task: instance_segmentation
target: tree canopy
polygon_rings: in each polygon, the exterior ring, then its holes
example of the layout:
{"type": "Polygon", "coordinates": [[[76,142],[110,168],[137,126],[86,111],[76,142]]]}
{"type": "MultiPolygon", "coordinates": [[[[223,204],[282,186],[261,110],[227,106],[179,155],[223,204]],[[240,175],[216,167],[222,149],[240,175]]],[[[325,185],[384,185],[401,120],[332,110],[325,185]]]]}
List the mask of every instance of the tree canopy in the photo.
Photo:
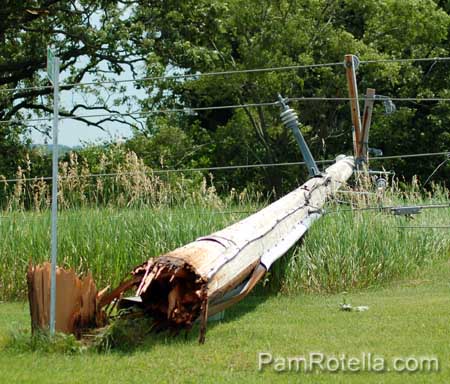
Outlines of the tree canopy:
{"type": "MultiPolygon", "coordinates": [[[[449,5],[444,1],[422,0],[386,1],[336,0],[233,0],[97,1],[29,0],[18,3],[8,0],[2,11],[0,28],[0,119],[5,120],[15,117],[26,117],[48,111],[51,89],[21,90],[26,87],[47,84],[43,74],[47,44],[52,44],[63,61],[66,84],[73,84],[90,77],[99,80],[116,76],[128,69],[134,77],[156,77],[168,73],[199,73],[320,63],[342,63],[345,54],[353,53],[363,60],[449,56],[449,5]],[[2,92],[2,88],[15,88],[15,92],[2,92]]],[[[281,124],[277,107],[262,106],[231,109],[199,111],[195,116],[188,114],[150,116],[129,145],[140,149],[150,165],[160,166],[161,156],[154,153],[155,149],[162,150],[167,164],[192,166],[273,163],[302,159],[293,137],[281,124]],[[167,150],[171,135],[178,137],[176,150],[167,150]]],[[[317,97],[340,98],[348,96],[343,65],[217,76],[195,76],[183,79],[167,78],[140,82],[136,85],[145,89],[148,96],[140,102],[140,110],[147,111],[157,108],[209,107],[214,105],[249,104],[275,101],[278,93],[290,97],[317,97]]],[[[386,155],[446,150],[450,147],[449,118],[449,102],[398,101],[396,114],[384,116],[382,104],[376,104],[371,132],[371,146],[382,149],[386,155]]],[[[423,62],[385,62],[361,65],[358,72],[360,94],[368,87],[375,88],[378,94],[394,97],[449,97],[449,61],[427,61],[423,62]]],[[[303,132],[317,160],[351,150],[351,119],[347,101],[294,101],[290,106],[298,110],[303,132]]],[[[305,175],[300,168],[266,168],[262,170],[239,170],[233,173],[217,175],[224,184],[244,185],[252,182],[283,190],[283,185],[305,175]]],[[[81,88],[83,92],[94,94],[99,102],[93,107],[85,103],[78,103],[62,114],[73,115],[90,108],[112,111],[132,97],[118,84],[109,84],[107,91],[118,95],[109,102],[95,86],[81,88]]],[[[425,176],[435,164],[435,159],[395,163],[396,170],[407,177],[417,173],[425,176]]],[[[86,122],[102,126],[101,122],[86,122]]]]}
{"type": "MultiPolygon", "coordinates": [[[[180,7],[177,1],[165,1],[154,23],[161,34],[154,48],[163,63],[194,73],[239,69],[275,67],[317,63],[341,63],[346,53],[354,53],[362,60],[448,56],[448,32],[450,17],[435,1],[410,0],[406,2],[390,1],[306,1],[302,0],[280,1],[250,0],[245,2],[231,1],[184,1],[180,7]]],[[[325,67],[223,76],[209,76],[186,81],[159,81],[153,86],[173,91],[168,95],[159,94],[155,97],[165,106],[188,105],[201,106],[258,103],[276,100],[277,93],[292,97],[320,97],[339,98],[348,96],[343,65],[325,67]]],[[[214,153],[210,156],[216,164],[292,161],[301,157],[289,132],[281,127],[278,108],[263,107],[199,112],[199,117],[186,119],[199,121],[199,125],[208,131],[216,144],[214,153]]],[[[436,150],[448,150],[450,144],[446,127],[448,103],[432,102],[399,102],[397,114],[384,117],[382,104],[376,106],[372,129],[371,145],[391,154],[426,152],[431,146],[436,150]]],[[[360,93],[364,93],[366,87],[376,88],[378,94],[394,97],[447,97],[449,62],[391,62],[361,65],[358,72],[360,93]]],[[[303,101],[291,106],[298,109],[304,132],[316,158],[328,158],[351,149],[351,133],[348,102],[339,101],[303,101]]],[[[427,171],[436,159],[397,165],[406,176],[427,171]]],[[[282,175],[293,178],[298,171],[267,168],[265,183],[279,187],[282,175]]]]}

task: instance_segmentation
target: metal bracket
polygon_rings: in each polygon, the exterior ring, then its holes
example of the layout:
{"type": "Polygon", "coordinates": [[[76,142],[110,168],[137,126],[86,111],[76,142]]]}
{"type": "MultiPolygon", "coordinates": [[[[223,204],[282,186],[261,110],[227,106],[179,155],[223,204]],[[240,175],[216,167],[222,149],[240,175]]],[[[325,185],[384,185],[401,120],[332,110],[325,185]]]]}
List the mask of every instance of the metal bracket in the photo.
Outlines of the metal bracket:
{"type": "Polygon", "coordinates": [[[375,99],[377,100],[381,100],[383,103],[385,110],[385,114],[388,115],[393,114],[395,111],[396,113],[396,107],[392,100],[392,99],[387,96],[379,95],[375,95],[375,99]]]}
{"type": "Polygon", "coordinates": [[[309,175],[312,177],[320,176],[321,174],[306,142],[299,128],[298,117],[297,113],[293,109],[289,108],[287,103],[288,99],[284,99],[279,93],[278,95],[279,103],[282,109],[280,116],[283,124],[287,127],[291,129],[297,142],[308,169],[309,175]]]}
{"type": "Polygon", "coordinates": [[[401,215],[410,217],[411,215],[415,214],[419,214],[421,211],[421,207],[413,206],[400,206],[398,207],[394,207],[390,209],[390,212],[395,215],[401,215]]]}

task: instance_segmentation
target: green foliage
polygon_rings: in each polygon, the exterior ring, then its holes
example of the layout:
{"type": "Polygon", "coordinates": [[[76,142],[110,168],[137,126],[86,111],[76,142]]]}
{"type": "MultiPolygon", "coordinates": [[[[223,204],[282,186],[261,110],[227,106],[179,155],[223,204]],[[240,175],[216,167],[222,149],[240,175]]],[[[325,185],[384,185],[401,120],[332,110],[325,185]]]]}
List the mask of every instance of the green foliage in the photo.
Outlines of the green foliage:
{"type": "MultiPolygon", "coordinates": [[[[155,51],[164,66],[168,65],[176,71],[191,73],[343,61],[344,54],[353,53],[364,59],[404,58],[448,56],[448,32],[450,17],[435,1],[410,0],[402,2],[392,0],[381,2],[347,0],[343,1],[305,0],[259,1],[202,1],[168,2],[153,4],[154,25],[162,33],[155,40],[155,51]]],[[[146,102],[171,107],[240,104],[275,101],[278,92],[291,97],[308,96],[347,97],[347,90],[344,69],[340,66],[331,67],[187,79],[183,81],[169,80],[154,81],[150,88],[171,89],[171,93],[157,92],[146,102]]],[[[279,109],[270,106],[238,110],[198,111],[198,117],[184,116],[185,124],[198,124],[209,132],[214,144],[209,159],[212,164],[265,163],[300,160],[300,154],[290,133],[280,126],[279,109]]],[[[375,109],[371,134],[371,146],[382,149],[387,154],[426,152],[431,146],[437,150],[448,150],[446,127],[447,106],[441,102],[423,103],[398,102],[398,113],[384,118],[381,106],[375,109]]],[[[358,77],[362,94],[367,86],[375,88],[378,94],[402,97],[421,97],[446,96],[448,87],[448,63],[372,63],[360,67],[358,77]]],[[[350,113],[346,102],[305,102],[290,105],[299,112],[300,120],[308,128],[304,133],[316,159],[327,158],[351,151],[350,113]]],[[[243,175],[239,172],[220,175],[221,185],[256,183],[267,191],[274,187],[278,191],[291,188],[298,178],[306,177],[295,169],[280,171],[267,168],[243,175]]],[[[409,178],[417,172],[424,179],[433,169],[434,162],[431,158],[426,163],[415,161],[393,163],[397,172],[409,178]]],[[[148,75],[157,74],[151,65],[148,69],[148,75]]],[[[441,177],[449,172],[442,170],[441,177]]]]}
{"type": "Polygon", "coordinates": [[[125,351],[133,351],[138,345],[142,343],[149,334],[153,325],[153,319],[146,317],[139,317],[141,318],[121,319],[113,320],[111,324],[104,328],[96,337],[94,345],[97,350],[101,352],[108,352],[112,350],[125,351]]]}
{"type": "Polygon", "coordinates": [[[47,331],[38,331],[31,335],[28,330],[20,329],[18,330],[11,331],[9,338],[4,347],[7,351],[17,353],[30,353],[28,352],[67,354],[71,355],[86,352],[87,348],[71,334],[57,333],[52,337],[47,331]]]}
{"type": "MultiPolygon", "coordinates": [[[[65,83],[76,83],[90,76],[98,81],[115,79],[129,67],[134,76],[141,77],[139,62],[149,77],[171,73],[196,73],[343,61],[344,54],[353,53],[363,59],[410,58],[448,56],[450,18],[447,2],[434,0],[377,1],[282,0],[216,1],[204,0],[132,2],[114,1],[107,2],[35,1],[20,2],[7,1],[1,13],[4,17],[0,30],[3,41],[0,52],[0,119],[36,117],[51,112],[51,88],[21,91],[22,87],[48,85],[45,75],[46,47],[51,44],[63,61],[63,75],[65,83]],[[2,92],[2,88],[16,88],[16,92],[2,92]]],[[[291,133],[281,126],[278,107],[247,107],[242,109],[175,113],[168,116],[150,115],[145,123],[130,123],[136,133],[127,145],[150,167],[202,166],[284,162],[302,159],[291,133]]],[[[158,108],[208,107],[213,105],[242,104],[275,101],[278,93],[293,97],[312,96],[347,97],[347,88],[343,66],[327,67],[181,79],[146,80],[136,83],[136,88],[146,90],[148,97],[138,101],[123,84],[107,83],[103,87],[87,86],[77,89],[79,96],[72,109],[63,110],[61,114],[72,115],[89,109],[110,111],[119,107],[129,111],[139,103],[143,112],[158,108]]],[[[448,150],[450,139],[448,132],[449,103],[437,102],[397,102],[397,114],[384,117],[381,105],[376,105],[371,132],[371,146],[382,149],[388,155],[406,153],[448,150]]],[[[449,97],[449,62],[428,62],[416,63],[383,63],[362,65],[357,72],[361,94],[368,87],[376,88],[377,94],[404,97],[449,97]]],[[[301,101],[290,103],[299,113],[305,137],[316,159],[331,158],[337,154],[351,152],[352,144],[348,103],[341,101],[301,101]]],[[[215,174],[220,190],[248,186],[283,193],[307,176],[302,168],[263,168],[215,174]]],[[[10,178],[24,159],[24,147],[20,140],[29,128],[15,124],[1,127],[0,173],[10,178]]],[[[409,178],[415,173],[424,180],[436,165],[433,159],[410,161],[390,163],[397,173],[409,178]]],[[[438,176],[449,177],[450,167],[443,167],[438,176]]],[[[32,127],[46,132],[49,124],[32,127]]],[[[104,124],[90,121],[91,125],[100,127],[104,124]]],[[[84,153],[104,150],[100,147],[84,153]]]]}
{"type": "Polygon", "coordinates": [[[18,166],[24,167],[27,150],[26,142],[25,144],[20,138],[21,130],[17,127],[10,127],[0,124],[0,175],[11,177],[15,174],[18,166]]]}
{"type": "Polygon", "coordinates": [[[170,169],[179,168],[188,165],[190,159],[195,151],[193,143],[190,137],[179,127],[172,125],[160,125],[158,130],[155,134],[150,136],[144,133],[136,133],[133,137],[126,142],[126,147],[137,154],[142,156],[145,164],[153,168],[162,169],[166,168],[170,169]]]}

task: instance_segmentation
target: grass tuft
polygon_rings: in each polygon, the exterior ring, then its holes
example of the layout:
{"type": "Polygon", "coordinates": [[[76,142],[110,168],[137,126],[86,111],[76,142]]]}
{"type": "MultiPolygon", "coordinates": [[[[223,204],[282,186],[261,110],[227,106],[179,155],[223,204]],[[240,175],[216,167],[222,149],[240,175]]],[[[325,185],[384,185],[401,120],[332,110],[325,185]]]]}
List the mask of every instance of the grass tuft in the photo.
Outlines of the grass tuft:
{"type": "Polygon", "coordinates": [[[52,338],[48,331],[38,331],[33,334],[32,335],[28,329],[12,330],[4,345],[4,349],[7,351],[19,353],[35,352],[44,353],[73,354],[79,354],[87,351],[87,347],[77,340],[74,335],[61,333],[56,333],[52,338]]]}

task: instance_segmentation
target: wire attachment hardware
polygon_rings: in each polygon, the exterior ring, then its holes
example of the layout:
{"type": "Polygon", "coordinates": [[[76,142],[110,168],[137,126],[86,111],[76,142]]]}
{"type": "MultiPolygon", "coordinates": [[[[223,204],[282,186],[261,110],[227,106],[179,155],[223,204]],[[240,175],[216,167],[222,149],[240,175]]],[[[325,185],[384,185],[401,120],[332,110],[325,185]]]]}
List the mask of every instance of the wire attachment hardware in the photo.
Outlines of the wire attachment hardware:
{"type": "Polygon", "coordinates": [[[280,116],[282,123],[293,132],[295,138],[299,146],[300,150],[308,168],[309,175],[312,177],[319,176],[321,174],[313,157],[307,144],[299,128],[298,116],[296,112],[289,107],[287,103],[288,99],[284,99],[279,93],[278,95],[279,103],[282,109],[280,116]]]}
{"type": "Polygon", "coordinates": [[[393,114],[397,110],[395,105],[390,97],[381,95],[375,95],[375,99],[380,100],[382,101],[385,109],[385,114],[388,115],[393,114]]]}

